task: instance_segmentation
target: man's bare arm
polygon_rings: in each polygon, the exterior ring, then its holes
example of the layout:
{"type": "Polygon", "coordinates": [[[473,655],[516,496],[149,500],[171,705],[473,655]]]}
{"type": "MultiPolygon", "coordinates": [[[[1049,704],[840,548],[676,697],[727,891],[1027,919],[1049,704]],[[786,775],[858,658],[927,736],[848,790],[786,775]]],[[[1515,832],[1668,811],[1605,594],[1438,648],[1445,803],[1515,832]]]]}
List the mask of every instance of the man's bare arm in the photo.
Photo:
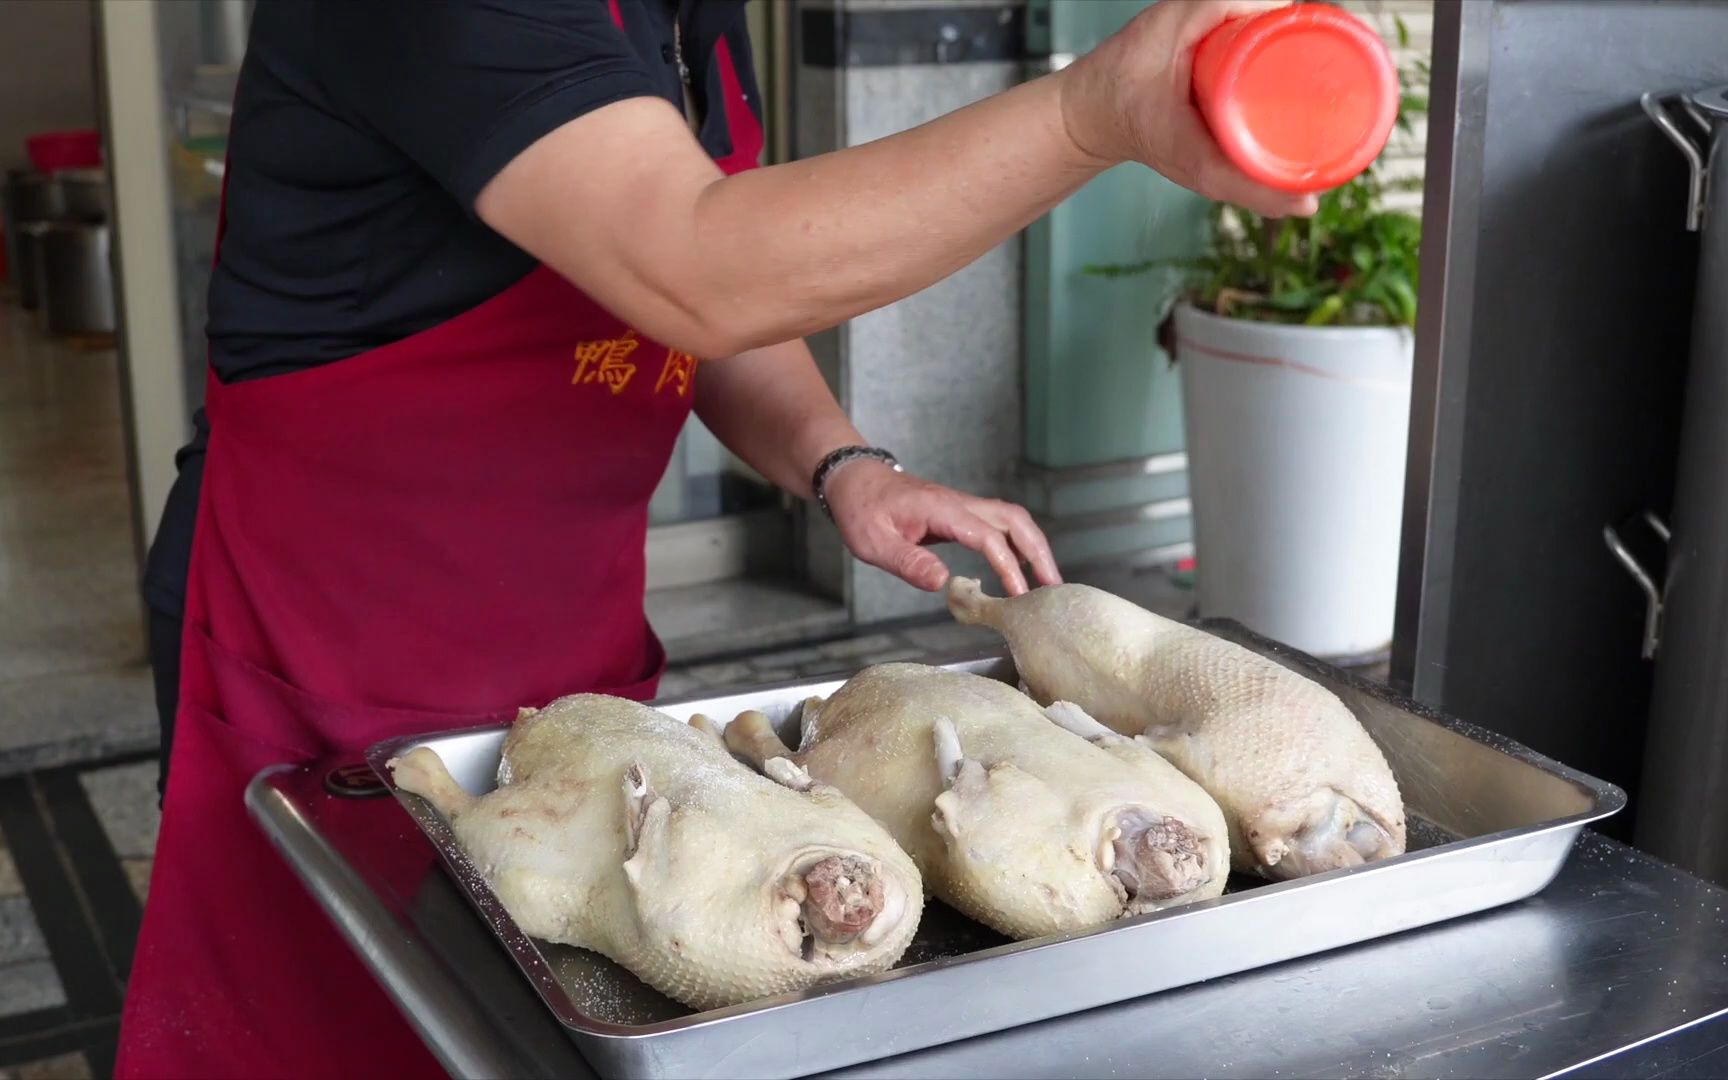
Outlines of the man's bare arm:
{"type": "Polygon", "coordinates": [[[1224,162],[1188,102],[1188,54],[1194,42],[1223,17],[1276,5],[1249,0],[1155,4],[1115,37],[1067,70],[1022,85],[913,129],[861,146],[728,177],[705,155],[676,109],[658,98],[631,98],[586,114],[540,139],[504,168],[481,193],[476,208],[483,220],[651,337],[703,357],[724,357],[804,336],[918,291],[961,268],[1030,223],[1098,173],[1122,160],[1143,160],[1181,183],[1270,212],[1304,212],[1312,202],[1261,188],[1224,162]]]}

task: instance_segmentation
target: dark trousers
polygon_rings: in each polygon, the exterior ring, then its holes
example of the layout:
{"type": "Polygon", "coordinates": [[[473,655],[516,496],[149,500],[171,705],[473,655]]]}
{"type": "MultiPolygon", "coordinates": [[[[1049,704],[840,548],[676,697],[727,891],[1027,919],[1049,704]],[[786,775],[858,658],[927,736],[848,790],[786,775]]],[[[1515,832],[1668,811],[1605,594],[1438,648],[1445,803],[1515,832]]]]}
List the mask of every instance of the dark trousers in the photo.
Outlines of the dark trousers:
{"type": "Polygon", "coordinates": [[[159,804],[165,795],[179,688],[182,620],[176,616],[164,613],[151,604],[149,608],[148,646],[153,673],[160,730],[159,789],[159,804]]]}
{"type": "Polygon", "coordinates": [[[179,690],[184,600],[189,574],[193,533],[197,515],[209,427],[202,407],[193,415],[193,440],[176,455],[177,476],[171,488],[147,562],[141,590],[148,613],[148,647],[153,671],[160,730],[159,798],[165,794],[179,690]]]}

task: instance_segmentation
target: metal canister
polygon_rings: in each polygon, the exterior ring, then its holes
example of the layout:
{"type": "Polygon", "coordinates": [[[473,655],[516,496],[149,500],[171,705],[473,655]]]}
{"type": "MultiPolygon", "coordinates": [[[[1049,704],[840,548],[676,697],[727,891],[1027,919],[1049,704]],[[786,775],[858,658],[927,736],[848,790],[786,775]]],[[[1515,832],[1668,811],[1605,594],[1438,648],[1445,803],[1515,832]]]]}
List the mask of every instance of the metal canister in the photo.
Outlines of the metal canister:
{"type": "Polygon", "coordinates": [[[8,253],[9,273],[19,289],[21,305],[27,310],[34,310],[40,302],[32,272],[33,258],[32,238],[24,230],[28,224],[55,219],[63,213],[62,190],[46,175],[27,169],[13,169],[6,172],[4,187],[0,189],[0,216],[4,216],[6,249],[8,253]]]}
{"type": "Polygon", "coordinates": [[[18,285],[20,305],[25,311],[39,311],[42,306],[45,273],[44,250],[46,237],[54,222],[37,220],[22,222],[18,229],[19,250],[17,260],[19,268],[18,285]]]}
{"type": "Polygon", "coordinates": [[[108,174],[103,168],[61,170],[55,174],[54,181],[60,189],[64,217],[74,220],[92,222],[107,222],[112,214],[108,174]]]}
{"type": "Polygon", "coordinates": [[[61,221],[47,224],[41,243],[43,306],[47,331],[53,335],[74,337],[113,334],[116,325],[110,259],[110,227],[104,223],[61,221]]]}
{"type": "Polygon", "coordinates": [[[1728,884],[1728,718],[1728,424],[1721,415],[1728,406],[1728,130],[1728,87],[1720,87],[1666,102],[1646,94],[1644,107],[1686,156],[1692,168],[1685,223],[1701,240],[1679,457],[1668,539],[1667,569],[1647,636],[1646,652],[1655,656],[1654,683],[1640,796],[1636,809],[1638,846],[1719,884],[1728,884]]]}
{"type": "Polygon", "coordinates": [[[13,187],[24,170],[12,169],[6,172],[3,185],[0,185],[0,239],[8,256],[6,269],[0,275],[0,279],[15,281],[21,277],[22,260],[18,232],[18,223],[14,209],[13,187]]]}

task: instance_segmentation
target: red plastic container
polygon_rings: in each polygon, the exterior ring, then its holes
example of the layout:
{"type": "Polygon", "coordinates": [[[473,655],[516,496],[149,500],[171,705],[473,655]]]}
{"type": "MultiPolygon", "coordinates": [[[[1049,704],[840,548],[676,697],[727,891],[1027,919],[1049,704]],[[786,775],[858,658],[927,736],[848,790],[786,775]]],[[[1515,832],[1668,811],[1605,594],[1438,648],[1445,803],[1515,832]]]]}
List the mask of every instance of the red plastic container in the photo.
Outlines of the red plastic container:
{"type": "Polygon", "coordinates": [[[1397,73],[1391,54],[1375,32],[1355,16],[1328,4],[1301,3],[1259,14],[1229,20],[1212,31],[1195,49],[1192,72],[1194,99],[1218,144],[1239,168],[1264,185],[1295,193],[1323,192],[1355,177],[1370,165],[1384,148],[1397,117],[1400,95],[1397,73]]]}
{"type": "Polygon", "coordinates": [[[78,130],[74,131],[42,132],[26,138],[26,151],[37,171],[48,174],[67,169],[100,167],[103,163],[100,136],[96,130],[78,130]]]}

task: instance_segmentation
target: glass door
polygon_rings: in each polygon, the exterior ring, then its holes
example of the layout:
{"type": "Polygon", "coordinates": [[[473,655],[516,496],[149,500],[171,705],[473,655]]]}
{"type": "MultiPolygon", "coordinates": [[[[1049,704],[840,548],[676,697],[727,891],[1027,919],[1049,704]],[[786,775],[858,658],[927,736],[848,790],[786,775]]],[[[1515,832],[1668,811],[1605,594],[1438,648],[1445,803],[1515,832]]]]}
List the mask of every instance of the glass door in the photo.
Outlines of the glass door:
{"type": "MultiPolygon", "coordinates": [[[[790,572],[791,512],[780,493],[720,443],[699,419],[693,415],[676,443],[671,462],[650,503],[648,585],[653,589],[746,576],[780,576],[790,572]]],[[[769,164],[786,159],[789,113],[789,29],[795,12],[793,3],[764,1],[746,7],[758,85],[762,96],[766,147],[762,162],[769,164]]]]}
{"type": "MultiPolygon", "coordinates": [[[[1064,565],[1116,560],[1159,561],[1185,553],[1189,530],[1180,386],[1176,372],[1157,339],[1175,293],[1173,273],[1110,278],[1089,273],[1087,267],[1191,256],[1201,249],[1207,202],[1141,166],[1124,164],[1101,175],[1028,229],[1026,237],[1025,378],[1027,500],[1042,520],[1064,565]]],[[[1060,67],[1097,45],[1148,6],[1150,0],[1029,0],[1028,49],[1034,70],[1060,67]]]]}

